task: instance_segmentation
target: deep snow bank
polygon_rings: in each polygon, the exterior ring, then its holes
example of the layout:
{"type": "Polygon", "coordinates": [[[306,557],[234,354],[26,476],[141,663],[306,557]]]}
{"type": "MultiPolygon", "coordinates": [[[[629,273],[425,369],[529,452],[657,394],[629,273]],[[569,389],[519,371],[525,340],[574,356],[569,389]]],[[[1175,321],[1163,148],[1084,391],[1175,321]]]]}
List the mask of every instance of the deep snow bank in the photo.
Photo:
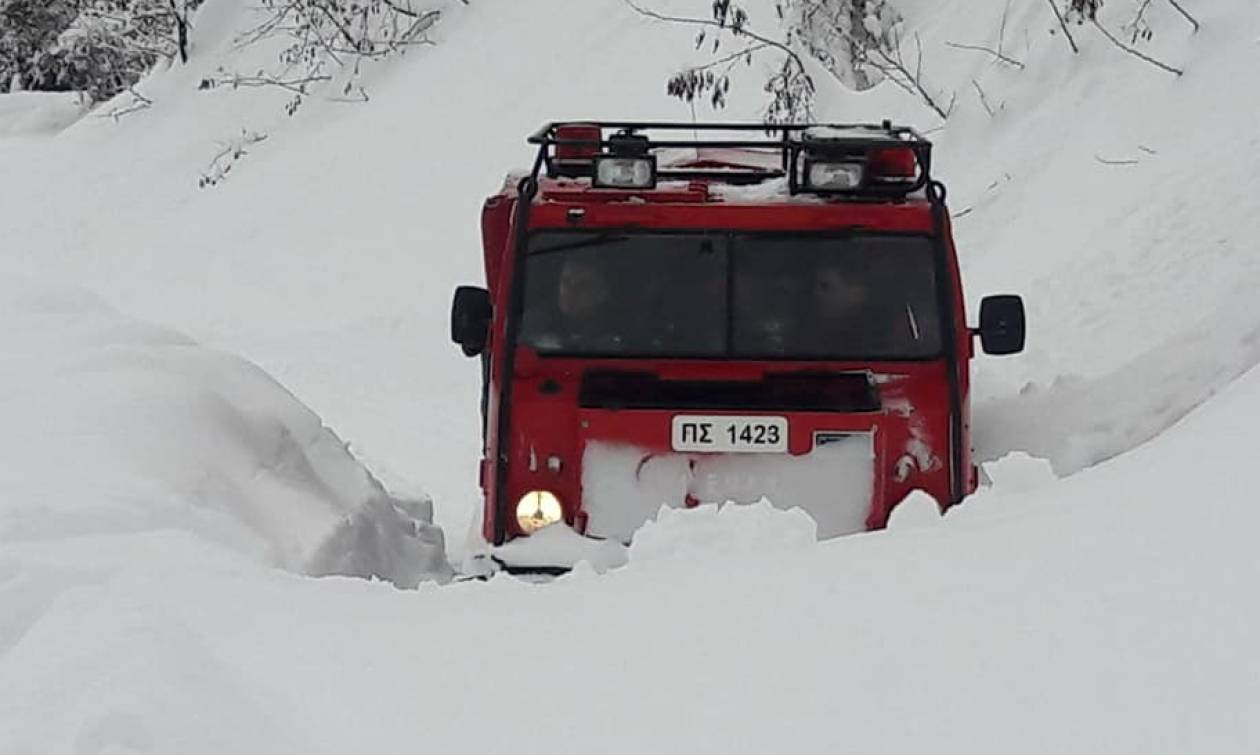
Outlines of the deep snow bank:
{"type": "Polygon", "coordinates": [[[441,532],[431,525],[431,503],[391,499],[319,419],[256,367],[230,355],[206,349],[177,334],[123,318],[85,292],[47,289],[31,282],[5,279],[0,286],[0,412],[5,419],[6,442],[0,443],[0,543],[6,551],[72,538],[174,531],[190,533],[270,565],[313,574],[337,573],[379,577],[407,585],[447,574],[441,532]]]}
{"type": "MultiPolygon", "coordinates": [[[[0,696],[0,751],[27,755],[122,749],[191,755],[243,752],[302,755],[364,751],[402,755],[423,744],[439,750],[476,748],[524,753],[597,752],[957,754],[980,752],[1251,755],[1260,741],[1260,614],[1250,597],[1260,583],[1253,536],[1260,523],[1255,478],[1244,473],[1252,457],[1250,422],[1260,409],[1260,372],[1254,371],[1151,444],[1063,482],[1047,479],[1027,460],[1007,460],[997,486],[941,520],[817,544],[805,515],[761,506],[669,512],[643,532],[627,567],[599,577],[584,569],[544,587],[506,579],[404,593],[352,580],[304,580],[158,544],[145,547],[164,574],[134,561],[50,602],[15,647],[0,656],[0,685],[24,694],[0,696]]],[[[18,566],[0,558],[0,587],[6,605],[36,603],[24,586],[56,584],[85,549],[79,545],[18,566]]]]}

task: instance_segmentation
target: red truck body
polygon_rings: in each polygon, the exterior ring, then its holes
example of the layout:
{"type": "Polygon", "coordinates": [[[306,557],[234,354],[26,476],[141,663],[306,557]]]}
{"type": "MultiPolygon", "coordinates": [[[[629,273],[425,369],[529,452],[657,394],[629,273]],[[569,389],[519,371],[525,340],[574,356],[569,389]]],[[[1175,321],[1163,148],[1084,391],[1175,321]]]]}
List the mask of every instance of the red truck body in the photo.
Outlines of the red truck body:
{"type": "MultiPolygon", "coordinates": [[[[533,174],[509,178],[503,189],[485,202],[482,218],[486,290],[466,289],[456,299],[452,336],[484,361],[484,452],[480,470],[486,542],[497,545],[529,535],[534,525],[517,510],[539,490],[558,503],[565,523],[579,533],[604,535],[608,528],[592,527],[583,472],[588,450],[597,445],[635,449],[644,458],[685,456],[693,469],[698,459],[731,451],[804,457],[832,438],[862,437],[869,442],[871,469],[866,529],[885,527],[892,509],[913,490],[924,490],[947,509],[978,487],[970,446],[970,365],[977,335],[997,354],[1023,348],[1023,312],[1016,296],[986,299],[985,331],[970,329],[943,188],[929,177],[930,145],[914,132],[884,125],[796,128],[769,138],[745,125],[705,127],[703,139],[691,124],[552,124],[530,139],[540,150],[533,174]],[[823,260],[842,246],[849,261],[863,253],[908,260],[933,287],[929,303],[903,306],[922,348],[855,358],[845,344],[824,342],[805,353],[775,353],[768,345],[736,349],[743,336],[729,330],[758,316],[735,298],[764,286],[766,276],[740,278],[735,265],[779,270],[771,254],[823,260]],[[611,287],[615,297],[643,296],[630,328],[684,333],[655,351],[617,347],[564,351],[528,334],[534,298],[542,299],[545,255],[604,260],[635,253],[640,261],[616,274],[624,286],[672,287],[670,264],[653,263],[675,247],[697,271],[683,312],[697,325],[666,326],[671,303],[611,287]],[[596,158],[615,160],[608,175],[636,186],[610,186],[593,172],[596,158]],[[710,451],[699,442],[712,432],[730,434],[710,451]],[[838,161],[840,168],[810,166],[810,159],[838,161]],[[687,353],[678,340],[693,339],[697,353],[687,353]],[[710,266],[715,280],[711,292],[702,281],[710,266]],[[838,177],[839,187],[808,184],[838,177]],[[677,131],[688,136],[669,140],[656,137],[677,131]],[[534,279],[525,276],[536,251],[534,279]],[[707,315],[724,306],[739,312],[707,315]]],[[[816,285],[824,274],[803,266],[786,291],[800,292],[816,285]]],[[[666,505],[695,505],[690,493],[685,501],[660,501],[666,505]]],[[[813,325],[788,323],[805,334],[813,325]]]]}

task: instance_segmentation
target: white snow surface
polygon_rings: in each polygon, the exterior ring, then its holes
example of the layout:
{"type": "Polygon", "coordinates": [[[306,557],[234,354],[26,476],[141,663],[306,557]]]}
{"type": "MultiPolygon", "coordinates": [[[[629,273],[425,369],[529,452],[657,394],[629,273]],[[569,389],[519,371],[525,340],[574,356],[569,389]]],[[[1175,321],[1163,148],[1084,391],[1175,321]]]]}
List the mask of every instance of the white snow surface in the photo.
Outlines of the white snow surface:
{"type": "MultiPolygon", "coordinates": [[[[1260,8],[1251,0],[1186,3],[1204,25],[1196,35],[1163,4],[1151,4],[1157,36],[1142,49],[1187,69],[1175,78],[1123,53],[1087,27],[1075,29],[1082,54],[1069,52],[1045,3],[1011,3],[1002,44],[1024,70],[945,42],[997,46],[1005,0],[903,0],[897,4],[923,44],[927,82],[958,104],[946,125],[887,83],[861,95],[828,92],[820,118],[906,121],[933,132],[936,173],[948,182],[969,295],[1022,292],[1030,306],[1030,352],[1014,359],[976,361],[974,430],[993,485],[941,518],[922,497],[894,516],[890,530],[816,544],[806,516],[761,505],[664,512],[635,539],[628,566],[600,575],[586,566],[548,585],[496,579],[401,591],[386,583],[309,574],[375,570],[313,567],[327,548],[354,563],[421,565],[435,541],[421,502],[432,493],[436,523],[463,532],[476,502],[477,367],[445,342],[450,288],[480,278],[479,207],[507,170],[529,160],[522,137],[546,119],[690,117],[689,108],[662,97],[662,81],[691,51],[695,31],[640,19],[619,0],[452,1],[431,46],[369,73],[370,104],[315,101],[288,119],[279,92],[197,92],[197,82],[220,65],[268,66],[275,50],[236,50],[232,35],[256,20],[245,0],[209,0],[197,18],[194,61],[141,82],[155,106],[118,120],[88,117],[61,133],[0,138],[0,417],[0,754],[415,753],[418,749],[633,753],[1253,753],[1260,750],[1260,572],[1254,418],[1260,415],[1260,255],[1258,91],[1245,80],[1260,60],[1260,8]],[[197,191],[197,175],[241,128],[268,133],[218,189],[197,191]],[[401,560],[390,543],[424,547],[401,560]],[[341,528],[362,511],[372,526],[341,528]]],[[[739,71],[727,117],[756,116],[765,62],[739,71]]],[[[705,17],[708,0],[660,0],[653,8],[705,17]]],[[[1107,2],[1103,21],[1115,30],[1133,9],[1107,2]]],[[[773,23],[769,2],[753,2],[753,23],[773,23]]]]}
{"type": "Polygon", "coordinates": [[[63,130],[80,119],[87,109],[86,100],[77,93],[17,92],[0,94],[0,138],[27,137],[54,134],[63,130]]]}

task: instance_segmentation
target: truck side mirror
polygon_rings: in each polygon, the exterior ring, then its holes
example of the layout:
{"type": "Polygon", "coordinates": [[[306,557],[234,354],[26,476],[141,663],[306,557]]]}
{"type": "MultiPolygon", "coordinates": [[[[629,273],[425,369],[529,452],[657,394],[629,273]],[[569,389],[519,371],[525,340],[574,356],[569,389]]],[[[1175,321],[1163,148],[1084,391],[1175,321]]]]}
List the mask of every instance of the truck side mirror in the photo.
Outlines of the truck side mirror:
{"type": "Polygon", "coordinates": [[[984,353],[992,355],[1008,355],[1022,352],[1025,346],[1026,330],[1025,310],[1021,297],[1014,295],[997,295],[984,298],[981,304],[979,334],[984,353]]]}
{"type": "Polygon", "coordinates": [[[488,290],[471,286],[461,286],[456,289],[452,305],[451,318],[451,339],[461,346],[465,356],[476,356],[482,353],[487,345],[492,314],[492,306],[488,290]]]}

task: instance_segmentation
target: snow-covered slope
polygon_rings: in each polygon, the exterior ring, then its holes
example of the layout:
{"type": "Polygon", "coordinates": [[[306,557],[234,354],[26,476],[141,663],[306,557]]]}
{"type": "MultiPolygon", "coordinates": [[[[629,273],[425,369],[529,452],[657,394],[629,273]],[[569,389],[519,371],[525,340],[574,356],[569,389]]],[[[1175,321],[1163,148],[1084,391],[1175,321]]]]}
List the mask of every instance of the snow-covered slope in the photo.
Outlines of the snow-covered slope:
{"type": "Polygon", "coordinates": [[[1254,372],[1151,445],[1068,480],[1019,489],[1037,476],[1026,460],[995,476],[1015,478],[940,522],[896,525],[892,531],[815,544],[808,521],[768,509],[676,515],[644,532],[626,568],[601,577],[583,571],[542,587],[504,579],[410,592],[347,580],[307,580],[230,561],[199,543],[150,543],[107,571],[83,575],[68,568],[86,548],[69,542],[0,560],[2,604],[28,619],[0,657],[0,685],[23,693],[0,698],[0,751],[11,753],[121,752],[310,754],[361,751],[403,754],[420,748],[629,753],[651,750],[706,753],[1104,752],[1114,755],[1196,752],[1245,755],[1260,743],[1260,663],[1254,651],[1260,566],[1254,556],[1257,483],[1242,473],[1250,461],[1250,420],[1260,409],[1260,373],[1254,372]]]}
{"type": "Polygon", "coordinates": [[[433,527],[430,501],[393,499],[313,414],[256,367],[237,358],[205,348],[176,333],[129,320],[84,291],[44,288],[36,282],[4,279],[0,301],[0,408],[10,434],[0,467],[0,544],[8,554],[36,551],[63,540],[104,540],[123,552],[133,538],[171,533],[203,539],[264,563],[303,573],[375,576],[413,585],[423,578],[448,576],[441,531],[433,527]]]}
{"type": "MultiPolygon", "coordinates": [[[[1260,120],[1260,89],[1239,79],[1260,63],[1260,12],[1254,2],[1231,0],[1194,4],[1202,29],[1195,33],[1169,3],[1105,2],[1098,18],[1117,34],[1143,4],[1155,36],[1140,51],[1185,70],[1178,78],[1119,50],[1089,25],[1070,27],[1082,52],[1073,56],[1046,2],[944,2],[905,0],[899,3],[923,40],[922,81],[940,103],[955,103],[949,123],[934,132],[936,173],[947,183],[970,300],[1001,290],[1022,293],[1030,310],[1030,349],[1017,359],[978,362],[976,432],[979,455],[991,459],[1018,448],[1052,460],[1060,473],[1070,473],[1129,449],[1152,437],[1260,360],[1260,309],[1252,295],[1260,286],[1260,258],[1251,251],[1260,232],[1255,196],[1260,187],[1260,137],[1247,125],[1260,120]],[[1022,68],[960,45],[1000,50],[1022,68]]],[[[899,90],[886,86],[861,95],[829,90],[821,114],[835,118],[888,114],[936,130],[940,119],[899,90]]],[[[915,45],[907,43],[908,63],[917,64],[915,45]]]]}
{"type": "MultiPolygon", "coordinates": [[[[1260,228],[1255,197],[1260,188],[1260,137],[1244,124],[1260,122],[1260,89],[1240,82],[1238,75],[1260,64],[1260,12],[1253,2],[1195,3],[1204,28],[1195,34],[1167,3],[1154,3],[1149,12],[1156,37],[1142,50],[1186,69],[1184,77],[1173,77],[1116,49],[1089,26],[1076,29],[1082,55],[1071,57],[1062,39],[1044,34],[1049,18],[1043,4],[1012,4],[1007,50],[1027,63],[1025,71],[991,63],[984,54],[947,48],[936,53],[968,104],[940,138],[940,169],[951,185],[958,234],[967,251],[964,272],[974,299],[986,290],[1015,289],[1026,296],[1034,329],[1029,352],[1019,359],[984,363],[979,368],[978,444],[982,456],[993,457],[1015,447],[1052,459],[1060,473],[1071,473],[1149,439],[1260,360],[1260,310],[1253,293],[1260,288],[1260,259],[1253,252],[1260,228]],[[997,114],[991,119],[979,105],[970,81],[978,81],[997,114]],[[1021,36],[1024,23],[1035,41],[1027,50],[1021,36]]],[[[976,29],[941,10],[931,31],[937,38],[996,44],[999,15],[994,7],[987,27],[976,29]]],[[[1134,4],[1107,3],[1102,18],[1114,29],[1131,18],[1134,4]]]]}
{"type": "MultiPolygon", "coordinates": [[[[199,19],[196,60],[141,85],[156,105],[117,122],[93,117],[54,138],[0,139],[0,275],[5,275],[0,397],[7,425],[0,474],[0,691],[0,746],[0,753],[396,753],[470,747],[520,751],[1253,753],[1260,745],[1257,571],[1249,422],[1260,410],[1257,286],[1255,136],[1260,97],[1242,76],[1260,61],[1260,9],[1249,0],[1197,3],[1198,35],[1161,14],[1151,51],[1187,68],[1181,79],[1157,71],[1081,29],[1081,56],[1068,52],[1045,3],[1012,3],[1003,49],[1027,65],[1019,71],[945,42],[995,45],[1005,0],[906,0],[900,5],[921,35],[933,86],[959,93],[956,114],[937,132],[939,174],[949,183],[970,294],[1023,292],[1033,315],[1028,355],[978,364],[976,431],[987,459],[1027,450],[1065,473],[1155,440],[1062,481],[1018,454],[988,469],[997,484],[942,521],[906,510],[890,532],[813,545],[799,517],[756,509],[671,517],[641,536],[626,568],[598,578],[585,570],[545,587],[498,580],[405,592],[367,581],[300,577],[329,552],[389,563],[395,547],[432,541],[374,537],[425,516],[402,500],[433,493],[437,519],[458,541],[475,500],[476,369],[444,341],[449,290],[479,276],[477,209],[507,169],[528,159],[522,136],[543,120],[565,117],[691,117],[660,92],[694,32],[641,19],[618,0],[453,1],[430,46],[370,76],[371,104],[313,103],[289,120],[276,93],[196,92],[198,78],[222,64],[253,66],[271,52],[234,50],[232,34],[249,23],[246,0],[210,0],[199,19]],[[269,134],[215,191],[195,189],[217,146],[243,128],[269,134]],[[327,422],[396,494],[386,495],[319,422],[327,422]],[[256,368],[224,352],[244,354],[314,410],[310,413],[256,368]],[[367,510],[369,526],[338,531],[346,513],[367,510]]],[[[821,114],[839,119],[893,116],[933,128],[936,120],[901,92],[830,96],[821,114]]],[[[757,65],[736,88],[729,117],[755,116],[757,65]]],[[[669,0],[654,7],[705,16],[708,0],[669,0]]],[[[1113,29],[1124,9],[1106,4],[1113,29]]]]}

